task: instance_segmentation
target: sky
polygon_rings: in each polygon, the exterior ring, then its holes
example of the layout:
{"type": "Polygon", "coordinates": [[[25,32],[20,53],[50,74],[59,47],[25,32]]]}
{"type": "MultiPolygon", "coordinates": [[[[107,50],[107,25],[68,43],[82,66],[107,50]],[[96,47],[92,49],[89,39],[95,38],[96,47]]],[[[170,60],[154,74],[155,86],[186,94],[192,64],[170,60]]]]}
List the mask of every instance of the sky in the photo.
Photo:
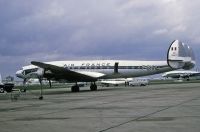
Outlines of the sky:
{"type": "Polygon", "coordinates": [[[173,40],[177,39],[191,46],[195,52],[197,67],[199,67],[200,61],[200,25],[199,27],[200,15],[199,10],[200,4],[200,0],[187,1],[189,0],[103,0],[15,0],[11,1],[5,0],[0,0],[0,72],[3,77],[10,75],[15,77],[15,72],[25,65],[29,65],[31,61],[79,60],[94,59],[115,59],[138,60],[166,60],[168,47],[173,40]]]}

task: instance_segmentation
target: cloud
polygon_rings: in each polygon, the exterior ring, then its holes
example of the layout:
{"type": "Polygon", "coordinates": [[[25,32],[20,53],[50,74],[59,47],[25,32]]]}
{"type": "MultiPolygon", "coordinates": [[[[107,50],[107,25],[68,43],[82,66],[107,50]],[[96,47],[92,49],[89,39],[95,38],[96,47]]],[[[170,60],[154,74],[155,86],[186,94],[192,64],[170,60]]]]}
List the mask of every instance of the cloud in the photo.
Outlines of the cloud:
{"type": "Polygon", "coordinates": [[[0,71],[5,75],[12,73],[13,74],[20,66],[29,64],[31,60],[37,60],[44,61],[70,59],[94,59],[98,58],[125,59],[141,59],[145,58],[149,60],[163,60],[166,58],[165,54],[170,42],[176,39],[180,39],[185,42],[190,44],[196,51],[198,57],[199,49],[199,45],[200,27],[197,26],[200,18],[198,11],[200,2],[196,0],[192,2],[185,0],[160,0],[162,1],[152,0],[148,1],[144,0],[87,0],[82,1],[66,0],[55,0],[51,1],[45,0],[28,0],[30,1],[22,0],[10,2],[3,0],[0,3],[0,30],[0,59],[0,71]]]}
{"type": "Polygon", "coordinates": [[[159,30],[155,30],[153,33],[153,34],[158,35],[160,35],[168,33],[168,30],[166,29],[157,29],[159,30]]]}

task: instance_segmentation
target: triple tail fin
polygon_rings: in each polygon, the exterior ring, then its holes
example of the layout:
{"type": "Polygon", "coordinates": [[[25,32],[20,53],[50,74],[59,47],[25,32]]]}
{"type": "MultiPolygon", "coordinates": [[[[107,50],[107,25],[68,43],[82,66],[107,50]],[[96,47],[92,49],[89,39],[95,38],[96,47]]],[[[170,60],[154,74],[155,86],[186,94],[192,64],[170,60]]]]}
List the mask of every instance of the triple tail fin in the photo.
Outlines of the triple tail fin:
{"type": "Polygon", "coordinates": [[[192,69],[195,65],[195,58],[192,48],[178,40],[174,40],[170,46],[168,50],[167,58],[167,62],[169,66],[173,69],[183,69],[187,70],[192,69]]]}

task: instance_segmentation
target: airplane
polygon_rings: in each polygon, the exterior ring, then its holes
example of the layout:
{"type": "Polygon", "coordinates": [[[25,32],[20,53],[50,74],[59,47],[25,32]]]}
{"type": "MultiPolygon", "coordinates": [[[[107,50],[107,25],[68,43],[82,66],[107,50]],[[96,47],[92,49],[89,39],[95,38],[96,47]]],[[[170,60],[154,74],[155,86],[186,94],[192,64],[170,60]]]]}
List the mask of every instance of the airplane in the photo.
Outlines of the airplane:
{"type": "Polygon", "coordinates": [[[187,79],[189,82],[189,78],[191,77],[200,76],[200,72],[188,70],[174,70],[176,71],[172,71],[164,73],[162,76],[167,78],[171,77],[172,78],[179,78],[177,79],[182,78],[187,79]]]}
{"type": "MultiPolygon", "coordinates": [[[[195,63],[195,58],[192,49],[187,45],[178,40],[174,40],[171,44],[168,49],[167,56],[167,61],[145,61],[123,60],[92,60],[70,61],[55,61],[47,62],[31,61],[31,65],[26,66],[22,67],[22,69],[17,71],[16,74],[17,77],[24,79],[24,83],[30,78],[38,78],[42,86],[42,80],[44,78],[48,80],[51,88],[51,80],[66,80],[70,82],[74,82],[76,84],[70,88],[72,92],[79,92],[79,87],[76,82],[91,82],[90,89],[92,91],[96,91],[98,86],[94,83],[100,79],[109,79],[122,78],[137,77],[150,75],[157,74],[178,69],[190,69],[194,67],[196,62],[195,63]]],[[[42,87],[41,88],[41,95],[39,99],[43,99],[42,92],[42,87]]]]}

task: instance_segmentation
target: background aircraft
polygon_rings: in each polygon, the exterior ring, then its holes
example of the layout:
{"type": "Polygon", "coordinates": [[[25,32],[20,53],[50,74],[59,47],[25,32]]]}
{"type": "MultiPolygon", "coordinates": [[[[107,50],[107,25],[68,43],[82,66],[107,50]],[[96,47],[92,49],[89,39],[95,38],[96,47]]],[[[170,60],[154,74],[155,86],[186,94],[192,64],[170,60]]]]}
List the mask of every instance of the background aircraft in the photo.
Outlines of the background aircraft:
{"type": "Polygon", "coordinates": [[[172,71],[164,73],[162,76],[165,77],[169,78],[169,77],[173,78],[177,78],[180,79],[181,78],[189,80],[190,78],[191,77],[200,76],[200,72],[188,70],[174,70],[176,71],[172,71]]]}
{"type": "MultiPolygon", "coordinates": [[[[79,92],[79,87],[76,82],[91,82],[90,90],[94,91],[97,90],[97,85],[94,83],[99,79],[107,79],[122,78],[137,77],[151,75],[165,72],[173,70],[182,68],[183,69],[190,69],[194,67],[195,63],[195,59],[192,50],[188,45],[184,44],[178,40],[174,40],[171,44],[168,50],[167,55],[167,61],[134,61],[128,60],[130,61],[124,60],[104,60],[72,61],[62,61],[42,62],[32,61],[30,65],[22,67],[22,69],[16,72],[16,76],[23,79],[25,83],[29,78],[38,78],[41,84],[43,78],[48,79],[51,86],[51,80],[57,80],[64,79],[70,82],[75,82],[76,84],[70,88],[72,92],[79,92]]],[[[41,98],[42,96],[42,88],[41,90],[41,98]]]]}

